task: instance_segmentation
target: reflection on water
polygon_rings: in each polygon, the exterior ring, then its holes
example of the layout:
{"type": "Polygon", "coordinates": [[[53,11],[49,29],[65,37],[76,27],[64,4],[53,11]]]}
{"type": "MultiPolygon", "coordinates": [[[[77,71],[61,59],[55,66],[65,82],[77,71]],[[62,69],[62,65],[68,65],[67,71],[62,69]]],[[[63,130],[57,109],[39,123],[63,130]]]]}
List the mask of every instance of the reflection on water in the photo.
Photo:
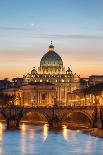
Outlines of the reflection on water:
{"type": "Polygon", "coordinates": [[[3,128],[3,125],[0,121],[0,130],[4,129],[3,128]]]}
{"type": "Polygon", "coordinates": [[[4,154],[3,153],[2,143],[3,141],[3,133],[4,127],[2,123],[0,121],[0,155],[4,154]]]}
{"type": "Polygon", "coordinates": [[[47,139],[48,135],[48,125],[46,123],[43,127],[43,141],[45,141],[47,139]]]}
{"type": "Polygon", "coordinates": [[[0,141],[4,140],[3,139],[3,132],[4,128],[2,123],[0,121],[0,141]]]}
{"type": "Polygon", "coordinates": [[[23,134],[27,133],[26,132],[27,127],[24,123],[20,126],[21,132],[23,134]]]}
{"type": "Polygon", "coordinates": [[[65,126],[64,125],[62,131],[58,131],[50,130],[49,129],[48,125],[46,124],[43,126],[33,126],[22,124],[20,128],[20,130],[5,130],[3,125],[0,122],[0,155],[76,155],[74,154],[79,155],[103,155],[103,140],[92,136],[81,133],[79,130],[75,131],[70,130],[65,126]]]}
{"type": "Polygon", "coordinates": [[[66,125],[63,125],[63,127],[62,132],[65,140],[68,141],[69,137],[69,132],[68,131],[70,130],[68,130],[66,125]]]}

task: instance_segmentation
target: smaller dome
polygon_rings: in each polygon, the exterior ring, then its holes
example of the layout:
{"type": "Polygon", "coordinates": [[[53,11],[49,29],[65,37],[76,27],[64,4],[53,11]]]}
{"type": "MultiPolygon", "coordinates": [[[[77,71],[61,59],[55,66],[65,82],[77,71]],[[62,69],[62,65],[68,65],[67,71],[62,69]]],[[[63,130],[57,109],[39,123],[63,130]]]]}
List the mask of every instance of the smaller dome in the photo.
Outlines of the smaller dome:
{"type": "Polygon", "coordinates": [[[37,72],[34,66],[32,72],[31,70],[31,75],[33,75],[37,74],[37,72]]]}
{"type": "Polygon", "coordinates": [[[71,75],[72,73],[71,69],[70,68],[69,66],[68,69],[66,72],[66,74],[71,75]]]}

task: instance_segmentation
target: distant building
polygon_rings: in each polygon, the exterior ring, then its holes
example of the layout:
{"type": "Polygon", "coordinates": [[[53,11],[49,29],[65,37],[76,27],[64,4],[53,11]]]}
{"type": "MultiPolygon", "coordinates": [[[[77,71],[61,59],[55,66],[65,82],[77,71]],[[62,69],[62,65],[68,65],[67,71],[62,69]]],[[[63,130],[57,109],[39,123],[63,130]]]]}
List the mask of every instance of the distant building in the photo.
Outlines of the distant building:
{"type": "Polygon", "coordinates": [[[80,78],[80,89],[83,89],[89,86],[89,78],[80,78]]]}
{"type": "Polygon", "coordinates": [[[95,84],[103,82],[103,75],[92,75],[90,76],[89,77],[89,85],[95,85],[95,84]]]}
{"type": "Polygon", "coordinates": [[[19,87],[23,85],[23,78],[14,78],[13,77],[12,82],[13,87],[19,87]]]}
{"type": "Polygon", "coordinates": [[[6,77],[4,80],[0,80],[0,89],[5,89],[11,87],[11,83],[6,77]]]}

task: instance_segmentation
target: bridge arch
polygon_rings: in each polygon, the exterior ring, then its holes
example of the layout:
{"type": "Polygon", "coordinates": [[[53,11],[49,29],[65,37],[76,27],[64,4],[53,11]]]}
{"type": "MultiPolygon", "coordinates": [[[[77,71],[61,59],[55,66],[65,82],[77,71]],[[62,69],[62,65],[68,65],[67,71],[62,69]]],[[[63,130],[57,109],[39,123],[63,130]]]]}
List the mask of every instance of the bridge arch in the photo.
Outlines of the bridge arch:
{"type": "Polygon", "coordinates": [[[33,122],[43,122],[41,123],[45,122],[43,123],[48,123],[49,121],[47,114],[45,112],[34,110],[26,110],[28,111],[24,111],[20,120],[21,123],[24,119],[24,121],[33,122]]]}
{"type": "Polygon", "coordinates": [[[0,121],[2,121],[6,122],[6,118],[5,113],[4,113],[0,111],[0,121]]]}
{"type": "Polygon", "coordinates": [[[92,127],[93,125],[93,120],[89,114],[84,111],[78,111],[80,110],[76,111],[72,111],[68,113],[66,113],[62,120],[62,122],[72,123],[79,124],[83,124],[89,127],[92,127]]]}

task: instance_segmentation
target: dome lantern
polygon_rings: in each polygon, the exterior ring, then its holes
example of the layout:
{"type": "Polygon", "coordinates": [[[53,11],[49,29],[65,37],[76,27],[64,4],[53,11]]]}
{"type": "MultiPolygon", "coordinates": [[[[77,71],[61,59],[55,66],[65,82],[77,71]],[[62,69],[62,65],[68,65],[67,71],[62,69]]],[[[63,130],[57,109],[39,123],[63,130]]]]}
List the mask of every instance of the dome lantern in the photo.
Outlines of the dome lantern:
{"type": "Polygon", "coordinates": [[[53,51],[52,52],[54,51],[54,47],[52,43],[52,39],[51,41],[51,44],[49,46],[49,51],[53,51]]]}

